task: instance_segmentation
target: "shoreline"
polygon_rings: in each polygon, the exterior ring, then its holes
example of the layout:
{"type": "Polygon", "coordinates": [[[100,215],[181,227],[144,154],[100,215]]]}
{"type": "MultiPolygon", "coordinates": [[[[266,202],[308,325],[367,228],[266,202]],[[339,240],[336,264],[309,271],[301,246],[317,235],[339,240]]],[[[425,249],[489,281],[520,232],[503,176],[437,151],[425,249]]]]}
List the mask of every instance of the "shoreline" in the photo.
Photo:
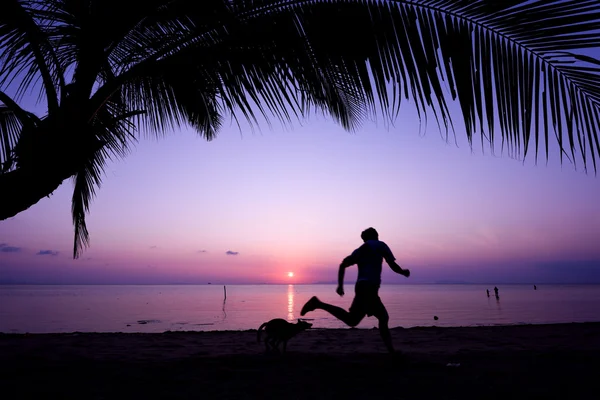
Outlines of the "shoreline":
{"type": "MultiPolygon", "coordinates": [[[[586,321],[538,323],[505,323],[489,324],[467,325],[446,326],[424,325],[406,327],[400,326],[390,327],[391,330],[435,329],[460,329],[483,328],[533,326],[544,326],[581,325],[591,325],[596,324],[600,325],[600,320],[596,321],[586,321]]],[[[191,330],[180,330],[172,331],[168,330],[161,332],[136,332],[114,331],[103,332],[93,331],[46,332],[40,333],[24,332],[26,333],[10,332],[0,332],[0,336],[3,335],[67,335],[76,333],[79,334],[157,334],[180,333],[200,333],[221,332],[225,333],[244,332],[256,332],[256,329],[226,329],[224,330],[213,330],[209,331],[191,330]]],[[[310,331],[325,330],[333,331],[354,330],[369,330],[378,329],[375,327],[371,328],[359,327],[335,328],[320,327],[314,328],[310,328],[310,331]]],[[[311,318],[304,318],[299,318],[310,322],[311,318]]]]}
{"type": "Polygon", "coordinates": [[[454,398],[458,399],[493,398],[584,398],[586,393],[597,393],[600,353],[600,322],[581,323],[510,325],[463,327],[431,327],[391,328],[391,335],[395,346],[403,355],[387,354],[377,329],[310,329],[289,340],[286,354],[264,354],[264,344],[257,342],[257,331],[177,331],[161,333],[90,333],[0,334],[0,383],[6,392],[18,394],[15,398],[53,397],[58,398],[177,398],[237,399],[243,398],[327,399],[336,398],[381,398],[391,396],[403,398],[454,398]]]}
{"type": "MultiPolygon", "coordinates": [[[[151,335],[174,334],[193,334],[216,333],[239,333],[256,332],[256,329],[225,329],[221,330],[166,330],[161,332],[111,331],[79,331],[57,332],[0,332],[0,338],[3,336],[29,336],[76,335],[151,335]]],[[[542,326],[550,327],[567,325],[600,325],[600,321],[553,322],[549,323],[545,322],[541,323],[508,323],[488,324],[448,326],[422,325],[406,327],[398,326],[394,327],[390,327],[390,331],[415,330],[427,330],[431,329],[435,330],[458,329],[494,328],[511,327],[519,327],[542,326]]],[[[342,331],[351,330],[366,331],[377,330],[377,327],[368,327],[352,327],[332,328],[322,327],[310,328],[310,331],[342,331]]],[[[310,321],[310,318],[305,320],[310,321]]]]}

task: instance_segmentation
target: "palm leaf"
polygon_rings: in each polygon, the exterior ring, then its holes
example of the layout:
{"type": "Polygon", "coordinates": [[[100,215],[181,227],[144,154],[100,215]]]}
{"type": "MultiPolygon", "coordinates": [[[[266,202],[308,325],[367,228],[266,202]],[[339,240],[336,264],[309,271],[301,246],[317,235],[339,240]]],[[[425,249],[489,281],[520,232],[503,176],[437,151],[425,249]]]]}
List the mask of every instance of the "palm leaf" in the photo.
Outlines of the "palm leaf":
{"type": "Polygon", "coordinates": [[[77,259],[82,250],[89,245],[89,234],[85,220],[85,216],[89,209],[90,203],[95,194],[95,186],[100,186],[102,170],[105,163],[102,152],[95,152],[85,163],[82,168],[74,177],[74,189],[72,199],[72,207],[71,207],[73,222],[75,229],[74,240],[73,257],[77,259]]]}
{"type": "Polygon", "coordinates": [[[14,112],[5,106],[0,106],[0,149],[2,150],[0,153],[0,173],[4,173],[11,169],[13,165],[13,161],[12,150],[17,143],[21,127],[19,120],[15,115],[14,112]]]}
{"type": "Polygon", "coordinates": [[[139,112],[127,112],[120,114],[123,110],[122,105],[108,102],[102,112],[98,113],[94,121],[94,129],[98,143],[98,149],[90,154],[84,161],[82,167],[74,177],[74,189],[72,199],[72,217],[75,228],[73,257],[78,258],[84,248],[89,245],[89,234],[86,223],[85,216],[89,210],[91,201],[95,195],[95,190],[100,187],[104,168],[107,160],[116,157],[124,157],[128,152],[130,144],[136,140],[133,133],[135,128],[129,119],[136,116],[139,112]]]}
{"type": "Polygon", "coordinates": [[[525,157],[532,145],[537,153],[543,145],[548,160],[550,144],[541,130],[553,130],[562,151],[568,150],[573,161],[580,157],[586,168],[591,158],[595,171],[599,147],[594,126],[599,119],[598,105],[600,98],[599,69],[580,54],[581,49],[595,47],[599,41],[600,4],[595,1],[458,0],[322,1],[234,1],[220,8],[213,1],[200,13],[185,7],[186,1],[175,2],[160,9],[162,13],[135,26],[109,53],[115,68],[115,79],[97,92],[95,101],[101,102],[120,86],[129,85],[128,98],[137,105],[155,102],[156,109],[148,115],[149,125],[160,130],[177,126],[185,120],[175,110],[194,97],[186,94],[179,99],[168,81],[172,71],[179,69],[181,79],[191,79],[204,98],[212,96],[221,104],[212,109],[239,114],[256,124],[255,110],[287,122],[292,115],[303,116],[314,109],[324,109],[346,128],[351,129],[380,109],[388,120],[397,114],[401,97],[410,99],[421,119],[432,115],[442,128],[452,128],[454,116],[449,114],[448,101],[455,100],[460,104],[465,132],[470,142],[477,133],[495,147],[498,128],[503,148],[513,157],[525,157]]]}
{"type": "Polygon", "coordinates": [[[60,67],[58,59],[44,32],[43,25],[37,18],[39,9],[43,6],[43,2],[35,1],[3,0],[0,16],[0,46],[3,50],[0,54],[0,61],[3,65],[0,69],[0,88],[9,86],[14,79],[21,79],[17,92],[17,97],[21,96],[29,86],[36,85],[36,75],[40,75],[43,81],[42,92],[46,93],[47,104],[49,111],[56,111],[59,105],[58,90],[64,94],[64,82],[63,71],[60,67]]]}
{"type": "Polygon", "coordinates": [[[5,173],[11,170],[16,164],[16,157],[14,153],[17,145],[22,135],[23,128],[34,129],[41,121],[37,116],[24,110],[9,96],[0,90],[0,102],[4,104],[0,106],[0,173],[5,173]]]}
{"type": "MultiPolygon", "coordinates": [[[[294,9],[302,20],[303,29],[316,54],[330,58],[337,55],[339,62],[364,64],[367,59],[374,82],[395,83],[399,94],[408,92],[419,112],[424,115],[432,111],[437,120],[447,127],[446,87],[451,99],[459,100],[467,137],[472,140],[474,133],[487,133],[493,146],[496,127],[500,127],[503,144],[511,156],[525,156],[532,144],[529,138],[541,136],[533,118],[544,114],[544,101],[551,110],[540,124],[553,130],[562,149],[570,151],[573,161],[578,156],[587,167],[586,153],[590,156],[596,171],[597,133],[594,121],[599,121],[600,70],[575,52],[585,48],[597,47],[599,42],[600,3],[593,1],[428,1],[399,1],[382,2],[353,2],[353,7],[335,1],[306,3],[288,1],[286,6],[294,9]]],[[[375,88],[379,105],[384,109],[393,105],[385,96],[385,84],[378,83],[375,88]]],[[[277,2],[264,1],[271,4],[266,15],[276,13],[277,2]]],[[[546,140],[546,158],[549,144],[546,140]]]]}
{"type": "Polygon", "coordinates": [[[33,88],[37,79],[60,88],[62,108],[70,106],[89,127],[80,134],[90,136],[96,149],[76,176],[77,239],[87,244],[84,216],[106,157],[125,156],[130,142],[141,133],[161,134],[189,123],[208,139],[215,137],[226,115],[247,120],[252,125],[277,120],[287,124],[316,112],[324,112],[350,131],[370,117],[393,123],[403,105],[410,104],[424,123],[431,118],[446,132],[464,130],[470,144],[478,135],[494,152],[498,145],[512,157],[525,158],[535,150],[535,161],[543,152],[547,161],[552,147],[559,146],[561,157],[597,170],[600,116],[600,62],[589,54],[600,42],[600,3],[595,0],[206,0],[200,2],[189,0],[130,0],[127,10],[114,0],[10,0],[15,22],[0,16],[0,87],[21,75],[20,91],[33,88]],[[58,77],[69,70],[73,80],[63,88],[58,77]],[[460,116],[451,112],[450,102],[459,104],[460,116]]]}

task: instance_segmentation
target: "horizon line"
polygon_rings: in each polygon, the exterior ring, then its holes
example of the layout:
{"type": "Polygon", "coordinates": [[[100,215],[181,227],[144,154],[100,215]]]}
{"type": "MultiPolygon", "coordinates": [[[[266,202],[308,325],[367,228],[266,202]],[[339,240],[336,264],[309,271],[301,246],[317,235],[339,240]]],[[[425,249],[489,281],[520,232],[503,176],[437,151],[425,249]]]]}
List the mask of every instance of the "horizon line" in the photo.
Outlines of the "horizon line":
{"type": "MultiPolygon", "coordinates": [[[[0,282],[0,286],[217,286],[226,285],[237,286],[246,285],[250,286],[269,285],[336,285],[336,282],[283,283],[271,283],[267,282],[255,283],[195,283],[170,282],[162,283],[48,283],[14,282],[0,282]]],[[[600,281],[584,282],[524,282],[464,282],[460,281],[454,282],[441,282],[410,282],[400,283],[396,282],[382,283],[381,286],[420,285],[538,285],[599,285],[600,281]]],[[[353,285],[355,283],[345,283],[345,285],[353,285]]]]}

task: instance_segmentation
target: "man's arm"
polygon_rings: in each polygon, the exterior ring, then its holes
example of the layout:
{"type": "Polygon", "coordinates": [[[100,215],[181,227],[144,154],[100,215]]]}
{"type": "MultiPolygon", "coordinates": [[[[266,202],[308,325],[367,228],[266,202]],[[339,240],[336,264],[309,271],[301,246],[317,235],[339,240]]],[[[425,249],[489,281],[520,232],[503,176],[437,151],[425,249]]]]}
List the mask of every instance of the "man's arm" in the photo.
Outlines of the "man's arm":
{"type": "Polygon", "coordinates": [[[408,278],[410,275],[410,270],[401,268],[395,261],[396,259],[389,248],[386,243],[382,243],[383,257],[386,261],[390,268],[396,273],[404,276],[408,278]]]}
{"type": "Polygon", "coordinates": [[[389,266],[394,272],[404,276],[408,278],[410,275],[410,270],[401,268],[399,264],[398,264],[393,260],[386,260],[389,266]]]}
{"type": "Polygon", "coordinates": [[[336,292],[341,296],[345,295],[344,294],[343,285],[344,281],[345,269],[354,264],[353,259],[352,261],[352,256],[350,256],[345,258],[342,262],[339,267],[338,276],[338,286],[336,290],[336,292]]]}

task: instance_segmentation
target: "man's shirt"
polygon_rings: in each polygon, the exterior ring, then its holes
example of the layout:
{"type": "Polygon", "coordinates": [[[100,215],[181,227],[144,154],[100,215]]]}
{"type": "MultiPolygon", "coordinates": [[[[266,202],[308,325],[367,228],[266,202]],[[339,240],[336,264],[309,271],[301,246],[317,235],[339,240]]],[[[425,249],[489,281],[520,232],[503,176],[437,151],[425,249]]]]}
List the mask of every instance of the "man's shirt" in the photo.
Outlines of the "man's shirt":
{"type": "Polygon", "coordinates": [[[358,268],[358,273],[357,282],[364,281],[380,284],[381,282],[382,263],[384,258],[388,264],[395,260],[395,259],[389,247],[384,242],[377,240],[368,240],[345,259],[345,262],[351,265],[357,264],[358,268]]]}

